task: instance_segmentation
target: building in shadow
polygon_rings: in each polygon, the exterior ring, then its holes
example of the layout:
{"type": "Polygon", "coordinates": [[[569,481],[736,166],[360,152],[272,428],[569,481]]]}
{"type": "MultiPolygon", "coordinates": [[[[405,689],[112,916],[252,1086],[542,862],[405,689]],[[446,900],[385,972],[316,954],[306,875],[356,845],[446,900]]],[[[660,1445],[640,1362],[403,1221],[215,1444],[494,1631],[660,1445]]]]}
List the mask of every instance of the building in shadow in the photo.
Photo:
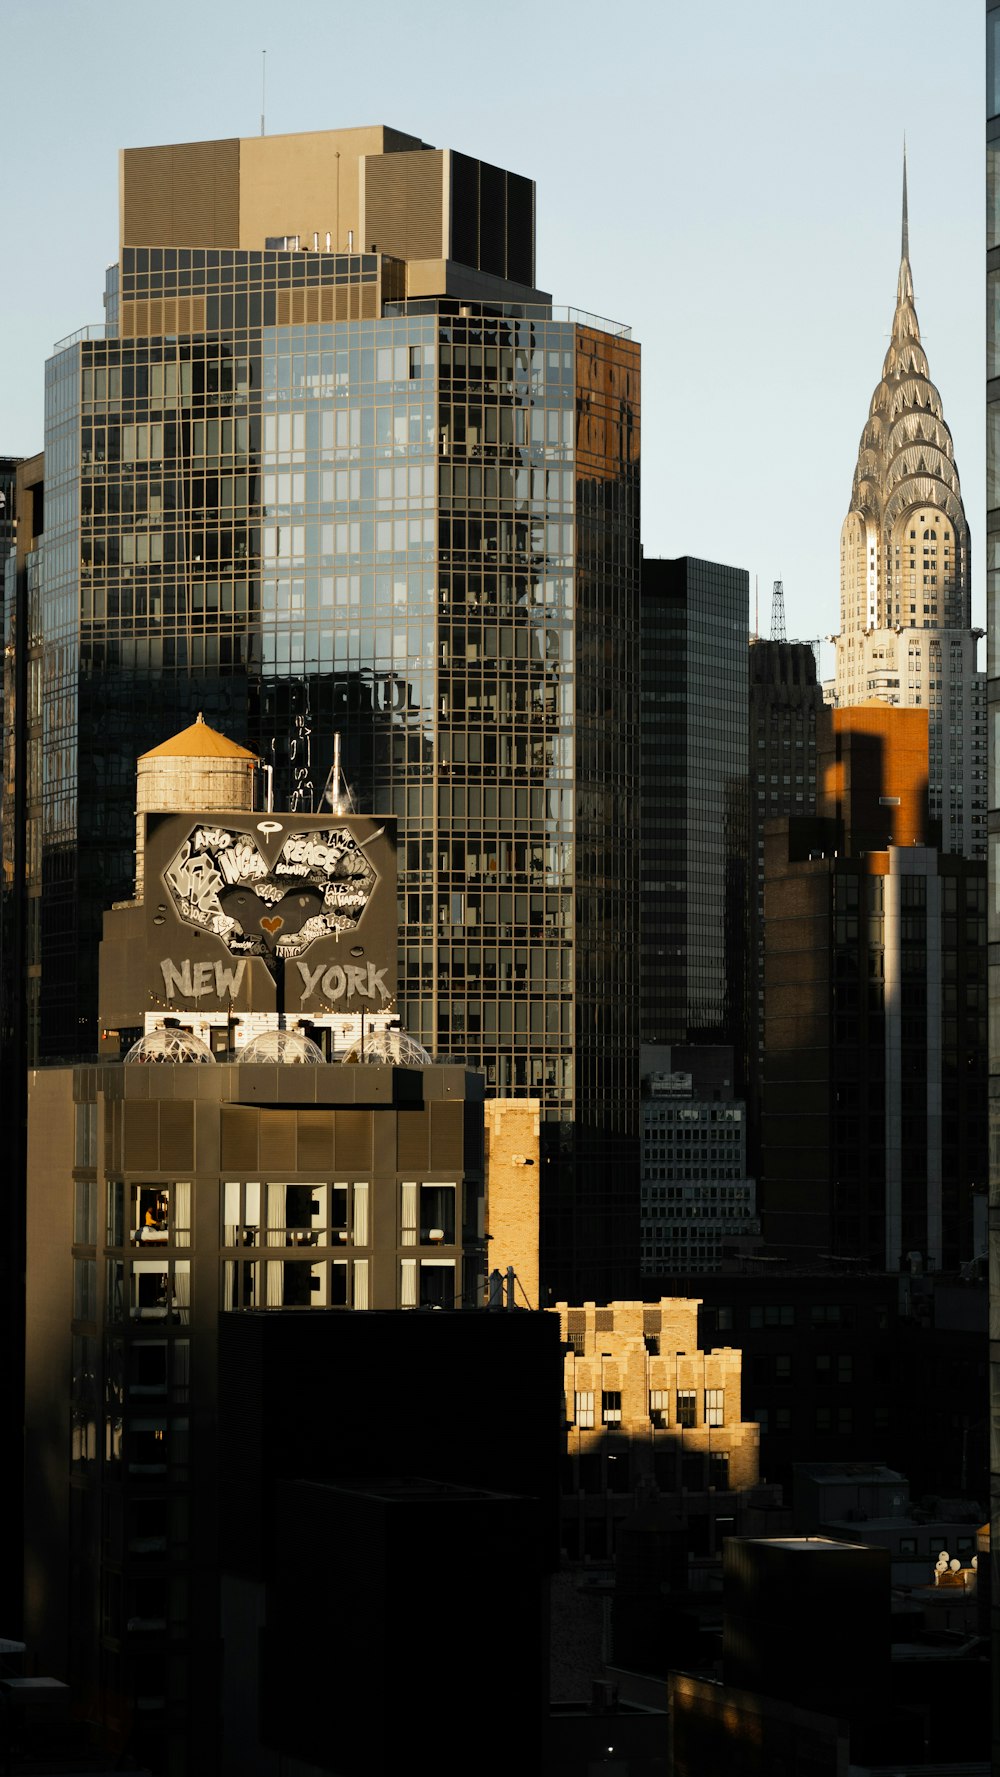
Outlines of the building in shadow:
{"type": "Polygon", "coordinates": [[[939,850],[927,809],[926,712],[873,704],[831,712],[820,751],[817,818],[769,822],[765,829],[764,1071],[761,1207],[766,1245],[801,1264],[822,1255],[891,1271],[913,1264],[954,1272],[974,1259],[976,1203],[986,1179],[986,884],[984,863],[939,850]]]}

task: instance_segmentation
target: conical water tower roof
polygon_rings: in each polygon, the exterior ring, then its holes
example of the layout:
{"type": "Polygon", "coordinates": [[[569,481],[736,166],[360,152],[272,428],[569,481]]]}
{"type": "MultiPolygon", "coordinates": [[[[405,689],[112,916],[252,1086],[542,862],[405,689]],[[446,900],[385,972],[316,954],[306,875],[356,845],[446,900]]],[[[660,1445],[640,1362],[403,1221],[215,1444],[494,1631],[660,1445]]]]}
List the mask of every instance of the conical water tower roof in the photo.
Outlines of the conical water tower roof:
{"type": "Polygon", "coordinates": [[[205,723],[203,716],[199,713],[196,722],[158,746],[141,755],[141,760],[151,760],[161,758],[218,758],[256,760],[256,755],[235,743],[205,723]]]}

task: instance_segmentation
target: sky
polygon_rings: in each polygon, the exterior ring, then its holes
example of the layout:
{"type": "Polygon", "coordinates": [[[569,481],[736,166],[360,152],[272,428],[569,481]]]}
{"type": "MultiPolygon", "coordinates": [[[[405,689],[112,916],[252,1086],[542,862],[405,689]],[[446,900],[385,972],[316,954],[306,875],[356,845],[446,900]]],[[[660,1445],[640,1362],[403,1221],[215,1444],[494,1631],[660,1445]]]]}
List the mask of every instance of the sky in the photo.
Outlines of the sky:
{"type": "Polygon", "coordinates": [[[43,364],[55,341],[101,316],[105,268],[117,255],[117,152],[119,147],[260,133],[262,50],[266,50],[267,133],[384,123],[512,169],[537,181],[537,281],[557,302],[628,323],[642,346],[642,534],[647,555],[698,555],[749,570],[751,624],[769,635],[773,580],[783,579],[788,636],[823,637],[838,626],[838,551],[859,439],[889,339],[899,257],[902,142],[908,146],[911,261],[924,346],[953,436],[973,545],[975,621],[984,611],[983,0],[840,0],[830,7],[789,0],[658,1],[510,0],[500,7],[389,0],[366,8],[293,0],[174,0],[168,9],[134,0],[2,0],[0,26],[5,153],[4,248],[0,265],[0,453],[27,455],[42,447],[43,364]]]}

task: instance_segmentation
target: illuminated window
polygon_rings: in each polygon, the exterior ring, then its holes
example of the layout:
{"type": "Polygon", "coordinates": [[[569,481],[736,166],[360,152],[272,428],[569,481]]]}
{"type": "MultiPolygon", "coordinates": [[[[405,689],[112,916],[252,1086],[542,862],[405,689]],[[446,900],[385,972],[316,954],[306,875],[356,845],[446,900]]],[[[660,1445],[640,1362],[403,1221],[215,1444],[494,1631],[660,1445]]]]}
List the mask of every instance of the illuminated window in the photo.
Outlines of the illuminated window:
{"type": "Polygon", "coordinates": [[[721,1427],[724,1423],[724,1389],[705,1389],[705,1423],[710,1427],[721,1427]]]}
{"type": "Polygon", "coordinates": [[[660,1429],[666,1428],[669,1421],[669,1390],[650,1390],[649,1397],[649,1417],[653,1426],[660,1429]]]}

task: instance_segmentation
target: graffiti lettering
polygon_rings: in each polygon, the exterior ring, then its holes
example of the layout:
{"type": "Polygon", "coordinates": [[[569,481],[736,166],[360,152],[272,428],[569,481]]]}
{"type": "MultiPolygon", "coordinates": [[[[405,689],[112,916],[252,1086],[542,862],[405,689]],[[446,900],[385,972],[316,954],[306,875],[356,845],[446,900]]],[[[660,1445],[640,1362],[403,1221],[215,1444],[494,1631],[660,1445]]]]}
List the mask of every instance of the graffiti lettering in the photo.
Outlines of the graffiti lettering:
{"type": "Polygon", "coordinates": [[[196,1000],[210,995],[220,1000],[233,1000],[239,995],[247,962],[241,961],[232,966],[219,962],[200,962],[193,965],[188,958],[179,965],[169,958],[160,962],[165,994],[168,999],[180,997],[196,1000]]]}
{"type": "Polygon", "coordinates": [[[355,995],[369,999],[380,999],[384,1004],[390,997],[385,978],[385,969],[376,967],[371,961],[366,966],[336,964],[311,970],[300,960],[296,964],[302,980],[302,1004],[315,993],[328,1002],[355,995]]]}

